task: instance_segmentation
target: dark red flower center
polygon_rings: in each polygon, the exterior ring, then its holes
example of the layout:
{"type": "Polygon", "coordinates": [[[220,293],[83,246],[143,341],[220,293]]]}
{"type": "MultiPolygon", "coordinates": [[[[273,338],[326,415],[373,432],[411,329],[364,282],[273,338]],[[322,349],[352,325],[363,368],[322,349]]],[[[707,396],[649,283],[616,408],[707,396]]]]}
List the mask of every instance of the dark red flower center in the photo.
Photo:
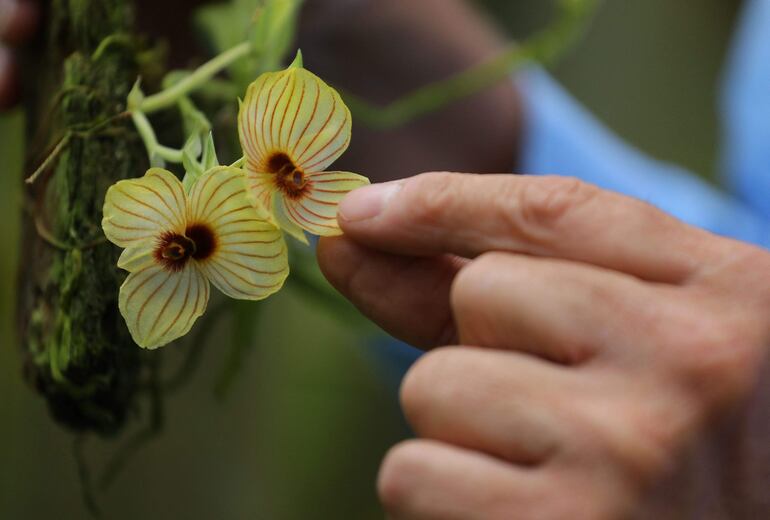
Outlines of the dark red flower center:
{"type": "Polygon", "coordinates": [[[154,252],[155,257],[167,270],[176,271],[181,271],[190,259],[201,261],[205,260],[215,253],[217,245],[216,235],[207,224],[194,224],[187,227],[184,234],[169,232],[164,233],[159,239],[154,252]]]}
{"type": "Polygon", "coordinates": [[[304,172],[294,164],[290,157],[284,153],[275,153],[267,160],[267,166],[268,172],[276,175],[276,184],[279,189],[290,198],[295,199],[301,198],[307,189],[307,178],[304,172]]]}

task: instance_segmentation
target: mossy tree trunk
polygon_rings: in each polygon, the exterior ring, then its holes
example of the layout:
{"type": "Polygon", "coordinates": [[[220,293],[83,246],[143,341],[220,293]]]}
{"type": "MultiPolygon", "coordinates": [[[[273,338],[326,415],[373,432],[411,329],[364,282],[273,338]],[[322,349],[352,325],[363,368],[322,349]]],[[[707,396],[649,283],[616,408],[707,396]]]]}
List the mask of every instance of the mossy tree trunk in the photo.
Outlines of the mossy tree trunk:
{"type": "Polygon", "coordinates": [[[135,403],[138,389],[147,372],[148,358],[132,341],[117,308],[118,288],[124,276],[116,267],[118,249],[104,240],[100,225],[105,189],[119,179],[138,176],[147,166],[145,151],[128,118],[119,116],[125,109],[125,98],[139,74],[143,57],[147,56],[134,36],[132,4],[126,0],[54,0],[49,6],[43,36],[28,60],[26,99],[28,137],[27,172],[34,170],[57,149],[38,179],[26,190],[22,254],[19,282],[18,321],[27,377],[45,397],[56,420],[76,430],[109,434],[118,431],[135,403]]]}

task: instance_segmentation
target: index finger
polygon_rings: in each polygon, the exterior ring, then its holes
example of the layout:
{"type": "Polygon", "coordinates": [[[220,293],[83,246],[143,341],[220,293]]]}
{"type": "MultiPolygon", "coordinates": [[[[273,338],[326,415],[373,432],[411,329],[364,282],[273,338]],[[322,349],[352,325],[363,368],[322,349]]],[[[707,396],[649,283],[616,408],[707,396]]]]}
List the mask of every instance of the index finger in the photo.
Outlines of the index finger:
{"type": "Polygon", "coordinates": [[[341,203],[338,217],[341,227],[348,237],[372,248],[403,255],[431,255],[449,253],[471,258],[489,251],[503,251],[584,262],[630,274],[646,280],[673,283],[679,283],[694,274],[708,254],[707,233],[687,225],[641,201],[604,190],[573,178],[508,175],[482,175],[447,173],[427,173],[405,180],[365,187],[351,193],[341,203]]]}

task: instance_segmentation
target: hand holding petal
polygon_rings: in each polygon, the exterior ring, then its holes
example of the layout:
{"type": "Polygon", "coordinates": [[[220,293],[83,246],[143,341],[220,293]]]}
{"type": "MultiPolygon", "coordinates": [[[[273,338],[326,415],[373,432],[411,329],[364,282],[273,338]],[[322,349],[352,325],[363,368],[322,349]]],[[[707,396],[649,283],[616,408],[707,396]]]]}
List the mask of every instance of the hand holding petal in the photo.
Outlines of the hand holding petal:
{"type": "Polygon", "coordinates": [[[363,176],[348,172],[323,172],[309,175],[307,194],[300,199],[286,201],[287,216],[292,222],[314,234],[321,236],[335,236],[342,234],[337,221],[337,212],[339,203],[350,191],[368,184],[369,180],[363,176]]]}

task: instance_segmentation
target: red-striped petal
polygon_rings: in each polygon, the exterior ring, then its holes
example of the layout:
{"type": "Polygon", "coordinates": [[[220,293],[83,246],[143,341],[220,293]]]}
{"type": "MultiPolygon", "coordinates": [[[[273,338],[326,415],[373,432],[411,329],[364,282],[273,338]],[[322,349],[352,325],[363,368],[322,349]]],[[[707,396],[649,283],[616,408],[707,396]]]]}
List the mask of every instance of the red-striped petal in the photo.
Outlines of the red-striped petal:
{"type": "Polygon", "coordinates": [[[246,177],[242,170],[222,167],[208,172],[199,180],[190,192],[190,223],[206,226],[213,233],[215,245],[210,256],[196,261],[208,279],[223,292],[232,298],[255,300],[263,299],[279,290],[288,275],[288,262],[287,249],[280,230],[253,206],[246,193],[246,177]]]}
{"type": "Polygon", "coordinates": [[[239,133],[243,149],[254,171],[269,172],[269,160],[272,155],[282,153],[288,156],[294,165],[306,172],[321,171],[334,162],[348,147],[351,135],[351,120],[350,113],[338,93],[315,75],[303,68],[294,67],[283,71],[261,75],[249,88],[239,113],[239,133]]]}
{"type": "Polygon", "coordinates": [[[165,345],[189,332],[196,319],[204,313],[209,297],[209,284],[195,263],[190,262],[181,271],[170,271],[154,263],[130,274],[120,289],[119,304],[120,310],[125,319],[134,341],[143,348],[154,349],[165,345]]]}
{"type": "Polygon", "coordinates": [[[341,234],[337,220],[337,212],[339,203],[348,192],[370,183],[367,178],[350,172],[324,172],[309,175],[306,194],[296,200],[285,199],[285,205],[287,217],[298,226],[313,234],[324,236],[333,236],[341,234]]]}
{"type": "Polygon", "coordinates": [[[102,226],[106,236],[113,243],[124,248],[144,245],[154,240],[165,232],[182,232],[185,226],[185,194],[181,182],[170,172],[157,168],[149,169],[143,178],[121,181],[110,187],[105,198],[102,226]]]}

